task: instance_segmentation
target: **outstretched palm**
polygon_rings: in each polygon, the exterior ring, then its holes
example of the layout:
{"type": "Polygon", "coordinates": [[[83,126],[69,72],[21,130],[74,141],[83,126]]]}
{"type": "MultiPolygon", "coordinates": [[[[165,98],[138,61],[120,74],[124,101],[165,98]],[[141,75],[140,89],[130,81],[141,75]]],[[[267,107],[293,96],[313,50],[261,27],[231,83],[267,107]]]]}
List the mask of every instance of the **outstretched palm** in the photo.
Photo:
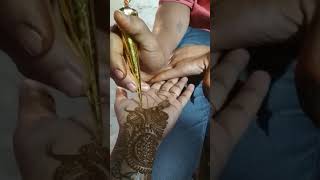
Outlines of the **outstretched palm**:
{"type": "Polygon", "coordinates": [[[130,112],[132,113],[136,113],[137,117],[142,110],[148,110],[155,113],[148,114],[153,116],[152,119],[158,118],[161,116],[167,116],[167,123],[166,127],[164,131],[164,137],[172,127],[173,127],[177,120],[183,108],[188,101],[193,91],[194,87],[193,85],[189,85],[183,92],[183,90],[187,82],[187,78],[177,79],[172,79],[165,82],[164,81],[156,83],[152,85],[149,91],[143,92],[142,99],[142,104],[141,108],[138,98],[129,98],[124,90],[120,89],[117,90],[117,96],[115,106],[116,115],[119,122],[120,128],[123,127],[126,122],[132,118],[128,116],[130,112]]]}

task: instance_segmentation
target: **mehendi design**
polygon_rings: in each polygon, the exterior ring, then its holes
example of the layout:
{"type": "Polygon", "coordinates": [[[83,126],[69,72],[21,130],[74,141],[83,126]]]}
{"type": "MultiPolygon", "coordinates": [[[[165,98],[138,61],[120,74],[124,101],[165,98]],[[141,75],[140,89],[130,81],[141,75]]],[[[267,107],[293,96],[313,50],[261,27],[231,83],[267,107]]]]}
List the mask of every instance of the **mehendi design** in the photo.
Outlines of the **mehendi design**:
{"type": "Polygon", "coordinates": [[[118,156],[112,162],[112,167],[111,171],[113,177],[120,179],[131,179],[132,176],[138,173],[145,175],[150,175],[152,171],[152,167],[157,149],[162,139],[164,131],[167,126],[169,115],[162,110],[170,106],[169,100],[165,100],[156,106],[145,109],[146,108],[137,107],[133,110],[126,110],[128,113],[127,117],[127,121],[125,125],[122,139],[119,139],[119,143],[117,147],[114,151],[118,156]],[[126,176],[129,174],[122,174],[121,169],[123,163],[125,163],[136,172],[131,172],[130,176],[126,176]]]}
{"type": "Polygon", "coordinates": [[[108,161],[109,153],[109,149],[98,144],[94,142],[91,143],[81,146],[78,151],[78,154],[66,155],[68,154],[58,154],[54,153],[52,145],[47,145],[47,152],[48,156],[62,163],[55,169],[53,180],[109,180],[109,159],[108,161]]]}

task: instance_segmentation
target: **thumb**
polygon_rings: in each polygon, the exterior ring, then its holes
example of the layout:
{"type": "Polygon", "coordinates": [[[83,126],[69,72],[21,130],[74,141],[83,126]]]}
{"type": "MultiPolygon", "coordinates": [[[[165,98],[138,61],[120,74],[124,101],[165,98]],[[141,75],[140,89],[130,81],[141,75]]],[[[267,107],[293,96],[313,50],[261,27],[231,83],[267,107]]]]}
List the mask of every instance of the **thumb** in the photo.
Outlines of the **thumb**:
{"type": "Polygon", "coordinates": [[[150,42],[150,41],[155,39],[151,36],[153,36],[151,32],[147,26],[139,17],[135,16],[130,16],[126,15],[122,12],[118,10],[114,12],[114,18],[120,29],[125,32],[129,34],[133,39],[137,41],[140,46],[146,46],[150,43],[154,44],[153,43],[155,42],[150,42]]]}
{"type": "Polygon", "coordinates": [[[56,118],[56,112],[55,103],[53,98],[48,92],[45,86],[35,81],[27,79],[25,80],[20,88],[19,106],[18,117],[18,129],[28,129],[32,128],[45,119],[49,119],[56,118]]]}
{"type": "Polygon", "coordinates": [[[27,56],[38,56],[43,54],[51,47],[54,38],[53,25],[51,17],[49,8],[50,4],[49,1],[37,0],[24,1],[16,0],[11,0],[6,3],[1,3],[0,11],[1,18],[0,16],[1,23],[0,28],[4,34],[2,34],[6,37],[0,37],[6,40],[3,45],[5,50],[11,55],[15,51],[22,53],[27,56]],[[11,44],[9,48],[9,44],[11,44]]]}

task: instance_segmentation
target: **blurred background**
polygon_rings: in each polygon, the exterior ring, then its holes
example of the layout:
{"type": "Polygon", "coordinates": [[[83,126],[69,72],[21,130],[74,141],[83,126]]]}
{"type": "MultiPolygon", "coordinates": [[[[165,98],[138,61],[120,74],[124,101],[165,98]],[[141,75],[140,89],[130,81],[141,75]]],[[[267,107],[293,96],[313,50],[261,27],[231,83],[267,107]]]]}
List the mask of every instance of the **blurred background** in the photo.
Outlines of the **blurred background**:
{"type": "Polygon", "coordinates": [[[19,84],[21,76],[16,69],[15,65],[11,61],[7,55],[0,51],[0,113],[1,117],[0,134],[0,179],[7,180],[19,180],[21,179],[18,173],[18,170],[15,161],[12,145],[12,137],[15,127],[17,116],[18,89],[19,84]]]}
{"type": "MultiPolygon", "coordinates": [[[[17,70],[14,64],[6,54],[0,51],[0,111],[1,118],[0,133],[0,180],[19,180],[21,179],[15,160],[13,149],[12,137],[15,129],[17,119],[18,103],[19,86],[24,77],[17,71],[17,70]]],[[[63,117],[68,117],[76,114],[80,112],[84,112],[86,108],[86,100],[81,98],[73,99],[69,99],[62,94],[54,90],[51,90],[56,100],[58,113],[63,117]]],[[[140,17],[145,20],[146,24],[151,28],[153,23],[158,4],[158,0],[132,0],[132,6],[139,11],[140,17]]],[[[114,82],[111,82],[110,91],[110,109],[111,113],[110,118],[111,122],[111,134],[114,141],[117,130],[117,125],[113,109],[115,86],[114,82]]],[[[114,24],[113,15],[114,10],[119,9],[123,4],[123,0],[111,0],[110,21],[112,26],[114,24]]]]}

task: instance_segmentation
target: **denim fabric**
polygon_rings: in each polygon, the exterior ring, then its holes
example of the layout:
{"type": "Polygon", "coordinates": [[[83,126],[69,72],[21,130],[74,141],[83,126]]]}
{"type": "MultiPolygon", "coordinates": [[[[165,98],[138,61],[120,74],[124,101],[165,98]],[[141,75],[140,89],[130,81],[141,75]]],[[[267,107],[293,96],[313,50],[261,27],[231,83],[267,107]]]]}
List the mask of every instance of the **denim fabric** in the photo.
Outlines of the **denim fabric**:
{"type": "MultiPolygon", "coordinates": [[[[195,89],[190,101],[187,104],[183,110],[175,126],[161,144],[158,150],[153,168],[152,179],[155,180],[188,180],[192,179],[192,175],[196,168],[201,155],[202,147],[206,131],[208,121],[211,109],[210,108],[210,104],[203,93],[202,84],[200,83],[195,89]]],[[[187,45],[206,45],[210,46],[210,33],[206,31],[197,29],[189,28],[183,39],[181,41],[178,48],[187,45]]]]}
{"type": "Polygon", "coordinates": [[[269,135],[266,135],[263,130],[258,127],[256,121],[252,123],[248,130],[244,135],[232,154],[224,171],[221,180],[237,180],[241,179],[246,180],[320,180],[319,174],[320,170],[319,164],[320,142],[320,132],[307,117],[302,110],[298,101],[294,78],[294,70],[295,64],[293,64],[282,77],[273,84],[270,90],[270,94],[267,100],[267,107],[271,113],[269,121],[269,135]]]}

